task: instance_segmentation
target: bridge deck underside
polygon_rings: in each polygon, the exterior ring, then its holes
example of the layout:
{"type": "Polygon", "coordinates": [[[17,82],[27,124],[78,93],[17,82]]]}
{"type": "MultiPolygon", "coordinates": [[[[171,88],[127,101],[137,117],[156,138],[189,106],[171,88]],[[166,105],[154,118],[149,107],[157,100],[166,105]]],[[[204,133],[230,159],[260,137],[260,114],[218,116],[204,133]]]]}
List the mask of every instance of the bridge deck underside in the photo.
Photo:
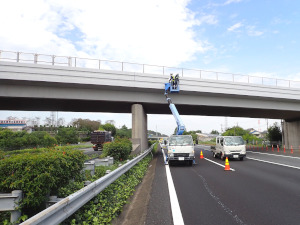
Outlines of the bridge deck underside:
{"type": "MultiPolygon", "coordinates": [[[[69,99],[59,99],[31,98],[9,97],[0,97],[0,110],[13,110],[36,111],[59,111],[82,112],[101,112],[124,113],[131,113],[131,107],[134,102],[108,101],[104,101],[69,99]]],[[[176,106],[181,115],[194,115],[217,116],[245,117],[256,118],[284,119],[288,121],[299,120],[299,112],[295,111],[272,110],[262,109],[228,107],[212,106],[207,106],[176,104],[176,106]]],[[[144,106],[145,112],[148,114],[170,114],[170,110],[167,104],[139,103],[144,106]]]]}

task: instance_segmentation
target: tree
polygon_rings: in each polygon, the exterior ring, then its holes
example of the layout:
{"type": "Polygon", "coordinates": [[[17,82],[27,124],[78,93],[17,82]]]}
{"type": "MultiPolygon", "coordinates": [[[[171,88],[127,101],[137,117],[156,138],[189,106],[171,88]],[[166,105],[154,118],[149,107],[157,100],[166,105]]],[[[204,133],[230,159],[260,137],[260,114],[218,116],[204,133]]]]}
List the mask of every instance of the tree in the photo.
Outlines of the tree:
{"type": "Polygon", "coordinates": [[[116,128],[113,124],[107,123],[105,124],[100,126],[100,129],[102,129],[106,131],[111,131],[111,135],[114,136],[115,136],[116,132],[116,128]]]}
{"type": "Polygon", "coordinates": [[[66,128],[64,127],[60,127],[59,129],[58,127],[58,132],[55,138],[56,138],[59,143],[64,144],[71,143],[69,144],[78,143],[79,139],[77,129],[73,127],[66,128]]]}
{"type": "Polygon", "coordinates": [[[242,128],[238,126],[234,126],[234,127],[228,129],[221,135],[224,136],[242,136],[248,133],[247,131],[242,128]]]}
{"type": "Polygon", "coordinates": [[[270,141],[281,141],[282,139],[282,133],[279,125],[276,121],[269,129],[268,127],[267,138],[270,141]]]}
{"type": "Polygon", "coordinates": [[[72,125],[74,127],[75,127],[80,131],[90,131],[90,132],[98,129],[101,124],[101,120],[95,121],[94,121],[87,119],[83,119],[79,118],[77,119],[72,119],[71,123],[69,124],[72,125]]]}
{"type": "Polygon", "coordinates": [[[123,125],[120,129],[117,129],[116,134],[117,137],[124,138],[131,138],[132,134],[132,129],[129,129],[125,126],[127,125],[123,125]]]}
{"type": "Polygon", "coordinates": [[[113,120],[106,120],[105,124],[110,124],[115,125],[115,121],[113,120]]]}
{"type": "Polygon", "coordinates": [[[212,129],[211,134],[217,134],[218,136],[219,132],[217,130],[213,130],[212,129]]]}

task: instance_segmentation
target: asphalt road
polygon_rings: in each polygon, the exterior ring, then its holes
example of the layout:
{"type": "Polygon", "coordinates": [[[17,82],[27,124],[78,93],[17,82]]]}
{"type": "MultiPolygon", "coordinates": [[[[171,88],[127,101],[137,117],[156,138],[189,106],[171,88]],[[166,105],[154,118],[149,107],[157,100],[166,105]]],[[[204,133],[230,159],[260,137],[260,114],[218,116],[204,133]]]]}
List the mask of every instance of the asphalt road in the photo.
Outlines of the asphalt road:
{"type": "MultiPolygon", "coordinates": [[[[224,161],[212,157],[212,153],[203,146],[196,147],[196,164],[191,167],[180,165],[170,167],[171,173],[184,223],[185,225],[208,224],[214,225],[219,224],[230,225],[234,224],[281,225],[292,225],[300,224],[300,158],[283,157],[279,156],[248,152],[247,157],[244,161],[230,160],[230,167],[236,171],[224,171],[224,168],[208,160],[211,160],[217,163],[224,165],[224,161]],[[201,149],[206,159],[199,159],[201,149]],[[276,164],[269,163],[274,161],[276,164]],[[288,167],[284,165],[293,166],[288,167]]],[[[170,205],[170,199],[166,175],[166,171],[163,161],[162,153],[160,154],[156,165],[156,170],[154,180],[152,186],[151,196],[148,208],[146,224],[176,224],[172,218],[172,209],[170,205]]]]}

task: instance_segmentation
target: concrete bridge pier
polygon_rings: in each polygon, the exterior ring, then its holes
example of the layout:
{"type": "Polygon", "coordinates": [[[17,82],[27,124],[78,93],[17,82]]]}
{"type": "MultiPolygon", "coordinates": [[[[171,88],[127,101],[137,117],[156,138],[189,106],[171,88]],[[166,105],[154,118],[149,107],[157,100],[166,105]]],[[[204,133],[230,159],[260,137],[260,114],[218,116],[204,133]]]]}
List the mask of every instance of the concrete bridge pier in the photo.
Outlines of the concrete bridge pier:
{"type": "Polygon", "coordinates": [[[300,120],[296,121],[284,121],[282,125],[283,133],[283,144],[285,144],[286,148],[290,149],[292,145],[293,147],[293,149],[298,149],[300,145],[300,120]]]}
{"type": "Polygon", "coordinates": [[[148,149],[147,129],[147,115],[144,110],[143,106],[140,104],[133,104],[131,108],[132,114],[132,146],[133,144],[132,154],[137,154],[144,150],[148,149]]]}

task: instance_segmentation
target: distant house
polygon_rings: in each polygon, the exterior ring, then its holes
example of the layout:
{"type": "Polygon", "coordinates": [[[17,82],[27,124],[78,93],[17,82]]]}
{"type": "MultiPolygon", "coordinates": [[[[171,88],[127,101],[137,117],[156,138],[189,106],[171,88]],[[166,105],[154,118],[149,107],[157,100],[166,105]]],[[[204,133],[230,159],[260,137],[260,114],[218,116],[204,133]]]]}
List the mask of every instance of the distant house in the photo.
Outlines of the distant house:
{"type": "Polygon", "coordinates": [[[259,138],[265,138],[265,137],[267,133],[267,131],[260,132],[252,128],[246,130],[250,133],[248,134],[250,134],[254,135],[259,138]]]}
{"type": "Polygon", "coordinates": [[[204,142],[213,140],[215,138],[220,135],[214,134],[210,134],[200,133],[196,133],[197,137],[197,140],[200,141],[204,142]]]}
{"type": "Polygon", "coordinates": [[[26,126],[26,122],[25,120],[21,120],[15,119],[17,120],[0,120],[0,128],[4,128],[9,129],[13,131],[22,131],[26,126]]]}

